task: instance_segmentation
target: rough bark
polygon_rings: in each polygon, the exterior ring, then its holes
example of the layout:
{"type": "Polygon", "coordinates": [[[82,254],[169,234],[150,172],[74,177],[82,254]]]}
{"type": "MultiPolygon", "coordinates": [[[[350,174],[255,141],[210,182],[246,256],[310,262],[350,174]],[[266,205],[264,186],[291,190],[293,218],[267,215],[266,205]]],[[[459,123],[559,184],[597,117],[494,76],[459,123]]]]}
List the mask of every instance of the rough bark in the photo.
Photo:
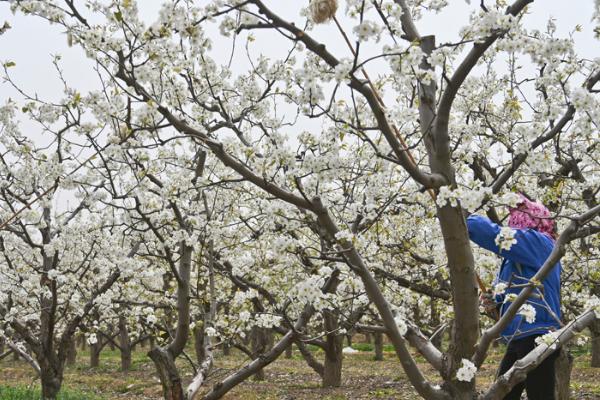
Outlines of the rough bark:
{"type": "Polygon", "coordinates": [[[101,337],[98,337],[98,341],[95,343],[90,345],[90,366],[91,368],[95,368],[99,367],[100,358],[100,354],[102,349],[101,337]]]}
{"type": "Polygon", "coordinates": [[[441,350],[442,343],[443,339],[443,328],[438,326],[440,326],[441,322],[439,308],[437,305],[438,302],[432,298],[430,303],[431,323],[433,327],[439,327],[436,329],[441,329],[441,331],[437,331],[435,335],[431,340],[432,344],[437,348],[441,350]]]}
{"type": "Polygon", "coordinates": [[[377,332],[378,333],[374,333],[374,347],[375,355],[374,359],[377,361],[382,361],[383,359],[383,333],[377,332]]]}
{"type": "Polygon", "coordinates": [[[600,319],[595,321],[590,325],[591,337],[591,367],[596,368],[600,368],[600,319]]]}
{"type": "MultiPolygon", "coordinates": [[[[257,327],[253,327],[251,334],[251,342],[253,357],[255,358],[267,351],[268,347],[268,330],[264,328],[257,327]]],[[[261,381],[265,380],[265,374],[263,369],[260,369],[254,374],[253,379],[256,381],[261,381]]]]}
{"type": "Polygon", "coordinates": [[[193,332],[194,336],[194,347],[197,361],[200,363],[205,359],[206,353],[205,355],[204,336],[204,329],[203,325],[197,324],[194,328],[193,332]]]}
{"type": "Polygon", "coordinates": [[[121,362],[121,370],[126,372],[130,370],[131,366],[132,358],[132,348],[128,330],[126,320],[124,316],[119,316],[119,346],[121,362]]]}
{"type": "Polygon", "coordinates": [[[44,368],[40,377],[41,381],[42,391],[42,400],[55,400],[60,390],[62,383],[62,370],[60,373],[56,371],[51,368],[44,368]]]}
{"type": "Polygon", "coordinates": [[[567,346],[563,346],[559,351],[558,356],[555,361],[555,396],[556,400],[570,400],[570,390],[571,370],[572,372],[574,358],[570,353],[567,346]]]}
{"type": "Polygon", "coordinates": [[[300,353],[303,357],[309,366],[322,378],[324,374],[324,365],[319,362],[314,356],[311,351],[307,348],[306,344],[300,340],[298,340],[295,342],[300,353]]]}
{"type": "MultiPolygon", "coordinates": [[[[110,351],[114,351],[116,350],[115,343],[113,340],[108,340],[108,342],[107,343],[110,349],[110,351]]],[[[109,325],[108,328],[108,332],[110,332],[112,338],[113,337],[115,336],[112,336],[112,332],[114,331],[114,327],[111,325],[109,325]]]]}
{"type": "MultiPolygon", "coordinates": [[[[56,357],[54,345],[54,341],[56,324],[57,290],[56,281],[49,279],[47,274],[55,265],[55,256],[43,251],[42,256],[42,268],[44,272],[40,278],[40,286],[47,288],[48,295],[43,294],[40,299],[40,321],[39,344],[36,354],[37,359],[40,369],[40,377],[42,385],[42,397],[44,400],[49,399],[55,399],[60,389],[63,377],[64,359],[56,357]]],[[[40,230],[43,244],[49,244],[51,240],[51,211],[49,207],[43,207],[43,217],[46,223],[46,227],[40,230]]]]}
{"type": "Polygon", "coordinates": [[[66,364],[70,366],[74,365],[76,362],[77,352],[76,339],[72,338],[69,342],[67,354],[66,364]]]}
{"type": "Polygon", "coordinates": [[[184,393],[181,378],[179,375],[178,370],[175,364],[175,359],[169,350],[161,347],[156,347],[148,352],[148,355],[154,363],[163,389],[163,398],[166,400],[186,400],[184,393]]]}
{"type": "Polygon", "coordinates": [[[285,358],[287,359],[291,359],[293,356],[293,344],[289,344],[291,345],[287,347],[285,351],[285,358]]]}
{"type": "Polygon", "coordinates": [[[344,336],[337,333],[338,327],[337,315],[332,310],[325,310],[323,313],[325,332],[331,332],[326,335],[324,370],[322,382],[322,387],[337,387],[341,386],[341,378],[343,354],[342,353],[344,336]]]}
{"type": "Polygon", "coordinates": [[[38,359],[40,370],[40,377],[42,389],[42,400],[52,400],[56,399],[61,387],[63,378],[64,362],[60,362],[60,360],[52,359],[54,358],[52,354],[44,354],[47,356],[38,357],[38,359]]]}
{"type": "MultiPolygon", "coordinates": [[[[460,365],[463,358],[470,359],[474,351],[479,331],[479,309],[474,261],[465,220],[461,207],[454,207],[447,204],[437,209],[437,215],[443,238],[451,284],[455,324],[452,329],[449,350],[448,364],[443,372],[444,377],[449,383],[448,388],[454,399],[468,400],[473,397],[476,382],[463,382],[450,379],[460,365]]],[[[429,84],[419,84],[421,133],[425,135],[425,140],[432,172],[445,176],[448,185],[456,185],[454,169],[452,165],[448,131],[448,122],[435,115],[437,85],[433,79],[429,84]]],[[[435,47],[435,37],[422,37],[421,48],[428,56],[435,47]]],[[[420,67],[427,70],[433,69],[424,58],[420,67]]]]}
{"type": "Polygon", "coordinates": [[[148,352],[148,356],[153,360],[163,389],[163,395],[166,400],[185,400],[185,396],[181,380],[175,362],[176,357],[180,355],[183,351],[187,341],[189,333],[190,315],[190,301],[189,297],[190,289],[190,285],[191,263],[193,248],[181,242],[181,254],[179,262],[177,285],[177,326],[173,340],[166,347],[155,347],[148,352]]]}

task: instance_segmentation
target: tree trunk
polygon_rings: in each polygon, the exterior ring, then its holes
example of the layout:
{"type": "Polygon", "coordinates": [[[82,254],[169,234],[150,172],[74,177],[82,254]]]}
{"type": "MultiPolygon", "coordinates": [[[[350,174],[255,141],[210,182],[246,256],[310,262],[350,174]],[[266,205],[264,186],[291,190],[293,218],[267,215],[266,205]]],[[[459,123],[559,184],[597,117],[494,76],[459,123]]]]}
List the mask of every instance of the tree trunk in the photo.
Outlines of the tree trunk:
{"type": "Polygon", "coordinates": [[[275,338],[274,331],[271,329],[265,329],[266,346],[266,350],[270,350],[275,344],[275,338]]]}
{"type": "Polygon", "coordinates": [[[69,342],[67,356],[66,360],[66,364],[70,366],[74,365],[76,363],[77,349],[76,343],[76,339],[73,337],[69,342]]]}
{"type": "Polygon", "coordinates": [[[325,310],[323,313],[325,330],[332,333],[326,335],[325,359],[324,364],[324,371],[322,383],[322,387],[337,387],[341,386],[341,376],[343,353],[342,355],[343,341],[344,337],[335,333],[338,327],[337,317],[331,310],[325,310]]]}
{"type": "Polygon", "coordinates": [[[375,358],[373,358],[377,361],[382,361],[383,359],[383,333],[379,332],[375,332],[377,333],[374,333],[374,340],[375,358]]]}
{"type": "Polygon", "coordinates": [[[61,365],[53,365],[48,359],[37,359],[40,367],[40,377],[42,389],[42,400],[55,400],[61,388],[63,376],[63,369],[61,365]]]}
{"type": "Polygon", "coordinates": [[[61,387],[61,379],[57,377],[52,374],[42,370],[41,380],[42,392],[42,400],[54,400],[56,399],[61,387]]]}
{"type": "MultiPolygon", "coordinates": [[[[263,328],[257,327],[253,327],[251,334],[251,341],[253,357],[255,359],[264,353],[268,350],[269,340],[268,334],[270,330],[263,328]]],[[[253,379],[256,381],[263,381],[265,378],[265,374],[263,369],[259,369],[254,375],[253,379]]]]}
{"type": "MultiPolygon", "coordinates": [[[[116,350],[114,341],[110,340],[112,341],[108,341],[108,345],[109,345],[111,351],[115,351],[116,350]]],[[[111,325],[108,326],[108,331],[112,338],[114,339],[113,333],[114,331],[114,327],[111,325]]]]}
{"type": "Polygon", "coordinates": [[[98,341],[94,344],[90,344],[90,367],[93,368],[99,367],[100,353],[102,348],[101,337],[98,337],[98,341]]]}
{"type": "Polygon", "coordinates": [[[121,361],[121,370],[126,372],[130,370],[131,366],[132,356],[132,352],[131,343],[127,326],[126,320],[124,316],[119,316],[119,341],[121,361]]]}
{"type": "Polygon", "coordinates": [[[555,394],[556,400],[570,400],[570,381],[574,358],[570,353],[567,347],[562,347],[558,350],[559,354],[555,361],[555,376],[556,380],[555,389],[555,394]]]}
{"type": "Polygon", "coordinates": [[[120,350],[121,362],[121,371],[126,372],[128,372],[131,368],[132,360],[132,356],[131,347],[127,347],[129,348],[121,348],[120,350]]]}
{"type": "Polygon", "coordinates": [[[600,368],[600,320],[596,320],[590,325],[591,339],[591,367],[596,368],[600,368]]]}
{"type": "Polygon", "coordinates": [[[206,355],[205,353],[204,328],[203,326],[194,326],[194,346],[197,360],[199,364],[205,359],[206,355]]]}
{"type": "Polygon", "coordinates": [[[180,255],[178,271],[179,275],[177,282],[177,303],[176,328],[173,338],[167,346],[163,347],[155,347],[148,352],[148,356],[152,359],[156,367],[163,389],[164,400],[183,400],[186,398],[183,391],[182,382],[175,363],[176,358],[183,352],[187,343],[189,335],[190,317],[190,283],[191,265],[193,249],[184,242],[180,242],[180,255]]]}
{"type": "Polygon", "coordinates": [[[285,358],[288,359],[292,359],[293,355],[293,344],[289,344],[291,345],[287,347],[285,351],[285,358]]]}
{"type": "Polygon", "coordinates": [[[180,376],[175,365],[175,359],[168,350],[160,347],[156,347],[148,352],[148,356],[152,359],[156,367],[163,390],[163,398],[166,400],[185,400],[185,397],[180,376]]]}
{"type": "Polygon", "coordinates": [[[324,373],[322,383],[322,387],[337,387],[341,386],[342,361],[343,357],[342,351],[343,339],[342,337],[337,337],[333,339],[337,343],[330,349],[328,348],[325,352],[324,373]]]}
{"type": "MultiPolygon", "coordinates": [[[[479,336],[479,304],[476,279],[475,264],[465,219],[461,206],[455,207],[449,204],[437,208],[437,216],[443,239],[452,291],[453,308],[455,323],[451,332],[447,358],[449,370],[455,372],[464,358],[469,359],[473,356],[479,336]]],[[[450,186],[454,186],[456,182],[449,137],[449,116],[453,100],[437,105],[437,84],[435,79],[426,84],[424,82],[419,84],[419,118],[421,130],[428,155],[430,172],[444,176],[450,186]]],[[[453,399],[458,400],[472,399],[475,394],[475,379],[470,382],[458,382],[450,384],[448,388],[453,399]]],[[[434,70],[427,60],[435,46],[435,36],[423,36],[420,41],[420,47],[424,54],[419,67],[425,70],[434,70]]],[[[454,99],[452,95],[443,99],[454,99]]],[[[445,91],[443,96],[447,96],[449,92],[445,91]]]]}
{"type": "Polygon", "coordinates": [[[296,341],[296,345],[300,353],[307,363],[322,379],[324,374],[324,366],[315,358],[311,352],[307,347],[306,344],[301,341],[296,341]]]}
{"type": "MultiPolygon", "coordinates": [[[[244,367],[239,369],[235,372],[216,384],[212,386],[209,392],[204,395],[203,400],[215,400],[220,399],[230,390],[251,376],[257,369],[261,369],[268,365],[281,355],[293,340],[294,336],[293,332],[290,331],[268,352],[261,357],[252,361],[244,367]]],[[[302,321],[300,323],[296,323],[295,328],[297,330],[305,325],[306,322],[302,321]]],[[[300,320],[304,319],[302,316],[300,320]]],[[[306,321],[311,317],[309,316],[306,321]]]]}
{"type": "MultiPolygon", "coordinates": [[[[439,329],[441,321],[440,316],[439,308],[437,306],[437,301],[432,298],[430,305],[430,309],[431,317],[430,315],[431,325],[439,329]]],[[[442,331],[438,332],[432,340],[431,339],[432,343],[437,349],[442,350],[443,329],[442,331]]]]}
{"type": "Polygon", "coordinates": [[[365,342],[365,343],[370,344],[374,341],[372,341],[372,337],[371,333],[367,332],[365,334],[364,332],[365,342]]]}

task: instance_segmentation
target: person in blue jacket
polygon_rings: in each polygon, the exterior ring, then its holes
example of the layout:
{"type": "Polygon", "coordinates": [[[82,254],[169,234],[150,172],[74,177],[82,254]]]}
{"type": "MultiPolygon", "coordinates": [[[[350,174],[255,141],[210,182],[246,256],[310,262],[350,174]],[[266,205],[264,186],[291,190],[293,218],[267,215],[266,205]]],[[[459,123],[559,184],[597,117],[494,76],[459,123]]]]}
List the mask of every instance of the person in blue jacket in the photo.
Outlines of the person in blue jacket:
{"type": "MultiPolygon", "coordinates": [[[[503,228],[486,217],[471,214],[466,220],[470,239],[479,246],[502,257],[502,262],[495,280],[495,295],[485,294],[481,298],[486,312],[497,311],[496,315],[503,315],[511,304],[510,300],[521,291],[542,266],[554,247],[556,235],[555,226],[548,209],[540,203],[532,201],[520,194],[521,200],[516,209],[511,209],[508,223],[509,229],[503,228]]],[[[540,288],[536,290],[501,334],[502,339],[507,343],[507,349],[499,369],[499,374],[505,374],[518,359],[523,357],[536,347],[535,338],[561,328],[560,291],[561,264],[557,263],[543,282],[540,288]]],[[[527,375],[526,381],[516,385],[504,400],[518,400],[525,389],[529,400],[553,400],[555,383],[554,364],[558,352],[555,352],[527,375]]]]}

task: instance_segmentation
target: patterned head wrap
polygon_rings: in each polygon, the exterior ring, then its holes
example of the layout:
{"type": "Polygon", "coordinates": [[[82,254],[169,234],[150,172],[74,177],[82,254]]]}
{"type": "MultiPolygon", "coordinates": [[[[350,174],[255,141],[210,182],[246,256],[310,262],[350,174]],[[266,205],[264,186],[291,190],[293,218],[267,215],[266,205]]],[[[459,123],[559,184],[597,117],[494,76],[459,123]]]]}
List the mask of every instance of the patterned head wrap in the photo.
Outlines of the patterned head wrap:
{"type": "Polygon", "coordinates": [[[556,239],[555,224],[550,212],[543,204],[529,200],[524,195],[519,194],[521,201],[516,208],[511,208],[508,224],[509,227],[520,229],[534,229],[541,233],[545,234],[553,239],[556,239]]]}

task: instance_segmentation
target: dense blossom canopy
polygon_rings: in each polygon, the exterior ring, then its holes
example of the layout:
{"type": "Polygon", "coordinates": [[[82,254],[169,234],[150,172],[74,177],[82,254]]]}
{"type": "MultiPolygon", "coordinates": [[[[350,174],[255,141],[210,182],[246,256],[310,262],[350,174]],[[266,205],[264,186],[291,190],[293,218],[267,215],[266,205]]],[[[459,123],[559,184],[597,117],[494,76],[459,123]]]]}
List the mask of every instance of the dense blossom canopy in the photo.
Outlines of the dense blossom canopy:
{"type": "MultiPolygon", "coordinates": [[[[549,206],[548,217],[557,223],[557,249],[540,269],[545,274],[565,252],[563,300],[575,321],[591,321],[600,311],[598,193],[600,189],[599,102],[600,59],[579,56],[575,46],[582,27],[564,36],[550,18],[543,29],[529,27],[530,17],[542,5],[526,0],[472,3],[456,39],[417,29],[430,15],[442,14],[454,6],[443,0],[324,1],[297,2],[288,9],[277,2],[254,0],[164,1],[157,15],[146,17],[143,3],[132,0],[41,1],[23,0],[0,6],[47,21],[65,34],[69,46],[80,48],[95,65],[99,85],[88,91],[71,87],[57,56],[53,61],[64,88],[61,101],[48,101],[21,90],[19,100],[7,100],[0,109],[0,198],[2,261],[0,265],[0,334],[13,342],[24,342],[42,365],[54,349],[44,343],[84,334],[90,344],[121,321],[129,323],[131,337],[156,336],[159,352],[151,354],[165,386],[161,365],[171,365],[160,354],[180,355],[189,335],[205,339],[205,358],[188,394],[193,399],[212,365],[210,341],[243,347],[244,339],[261,329],[273,331],[291,343],[313,342],[323,347],[362,327],[385,329],[414,387],[425,399],[471,398],[478,390],[493,399],[519,380],[517,372],[481,389],[474,379],[490,344],[507,321],[480,320],[476,279],[490,283],[498,267],[498,257],[469,245],[464,216],[471,213],[485,214],[500,224],[521,201],[520,192],[549,206]],[[424,379],[406,345],[413,344],[438,371],[441,385],[424,379]],[[443,354],[424,336],[448,328],[451,345],[443,354]],[[33,121],[41,139],[30,137],[19,123],[33,121]]],[[[537,316],[526,295],[512,296],[511,313],[532,322],[537,316]]],[[[567,325],[563,335],[541,337],[540,348],[569,340],[580,325],[567,325]]],[[[495,240],[502,251],[518,243],[513,228],[503,227],[495,240]]],[[[6,84],[21,87],[10,75],[16,63],[2,59],[6,84]]],[[[491,289],[498,295],[508,288],[502,282],[491,289]]],[[[600,4],[595,1],[594,25],[600,18],[600,4]]],[[[205,398],[219,395],[217,385],[205,398]]]]}

